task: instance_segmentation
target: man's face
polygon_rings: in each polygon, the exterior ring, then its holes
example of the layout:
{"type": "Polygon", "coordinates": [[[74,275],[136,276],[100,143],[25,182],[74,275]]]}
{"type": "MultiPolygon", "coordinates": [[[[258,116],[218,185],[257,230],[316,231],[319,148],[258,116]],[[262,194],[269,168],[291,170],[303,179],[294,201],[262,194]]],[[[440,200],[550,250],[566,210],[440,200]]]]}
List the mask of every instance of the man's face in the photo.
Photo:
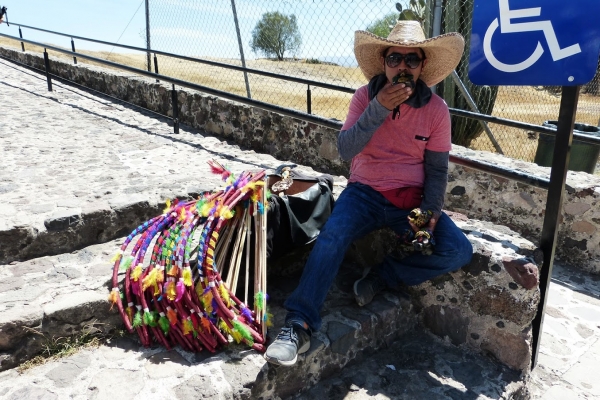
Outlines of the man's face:
{"type": "MultiPolygon", "coordinates": [[[[416,68],[411,68],[407,65],[405,60],[402,60],[399,65],[393,67],[389,67],[383,55],[380,59],[380,61],[383,65],[386,76],[389,82],[391,82],[393,77],[402,72],[408,73],[413,75],[414,82],[416,82],[420,75],[422,70],[428,60],[426,59],[420,62],[416,68]]],[[[397,53],[405,55],[411,53],[416,53],[419,58],[423,58],[424,54],[420,48],[400,47],[392,47],[386,50],[385,56],[386,57],[394,53],[397,53]]]]}

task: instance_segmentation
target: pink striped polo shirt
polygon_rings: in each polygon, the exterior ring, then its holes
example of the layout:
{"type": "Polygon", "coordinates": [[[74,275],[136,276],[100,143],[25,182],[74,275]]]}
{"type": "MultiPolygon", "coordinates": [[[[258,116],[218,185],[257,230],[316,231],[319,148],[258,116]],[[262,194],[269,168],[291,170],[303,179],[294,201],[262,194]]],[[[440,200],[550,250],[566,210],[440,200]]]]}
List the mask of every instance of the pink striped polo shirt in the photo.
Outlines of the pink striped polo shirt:
{"type": "MultiPolygon", "coordinates": [[[[373,136],[362,151],[352,159],[349,182],[359,182],[370,186],[376,190],[383,191],[405,187],[422,187],[424,183],[424,153],[426,149],[439,152],[451,151],[451,124],[448,108],[443,99],[433,93],[431,99],[427,105],[418,109],[402,104],[400,108],[400,118],[392,119],[392,112],[387,116],[383,124],[374,132],[373,136]]],[[[351,101],[347,118],[341,130],[347,130],[355,124],[369,103],[367,85],[357,90],[351,101]]]]}

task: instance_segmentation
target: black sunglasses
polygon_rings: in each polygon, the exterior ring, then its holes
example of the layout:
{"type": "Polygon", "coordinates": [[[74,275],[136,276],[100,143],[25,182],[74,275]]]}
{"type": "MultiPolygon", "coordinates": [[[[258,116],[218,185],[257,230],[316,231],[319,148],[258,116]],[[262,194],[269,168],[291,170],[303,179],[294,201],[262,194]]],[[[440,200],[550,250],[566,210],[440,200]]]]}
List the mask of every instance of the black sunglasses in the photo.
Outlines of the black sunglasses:
{"type": "Polygon", "coordinates": [[[418,67],[423,60],[417,53],[412,52],[406,54],[396,53],[392,53],[386,56],[385,59],[386,65],[391,68],[395,68],[401,64],[402,60],[404,60],[406,64],[410,69],[414,69],[418,67]]]}

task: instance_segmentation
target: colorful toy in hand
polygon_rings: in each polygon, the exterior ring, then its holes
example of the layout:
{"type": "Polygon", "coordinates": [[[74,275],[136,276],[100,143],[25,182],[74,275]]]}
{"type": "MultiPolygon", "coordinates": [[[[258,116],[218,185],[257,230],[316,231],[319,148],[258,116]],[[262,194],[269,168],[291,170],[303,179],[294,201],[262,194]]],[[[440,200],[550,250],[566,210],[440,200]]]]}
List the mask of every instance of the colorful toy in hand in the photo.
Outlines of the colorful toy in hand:
{"type": "Polygon", "coordinates": [[[415,89],[415,84],[413,75],[409,73],[405,72],[400,72],[400,73],[393,77],[392,80],[392,85],[397,85],[395,84],[404,83],[407,87],[408,85],[411,89],[415,89]]]}
{"type": "MultiPolygon", "coordinates": [[[[392,80],[392,85],[397,85],[395,84],[403,83],[407,86],[413,89],[415,88],[415,84],[414,79],[412,74],[405,72],[400,72],[400,73],[393,77],[392,80]]],[[[399,105],[393,109],[392,119],[396,119],[397,116],[399,116],[400,109],[399,105]]]]}
{"type": "Polygon", "coordinates": [[[418,208],[411,211],[408,217],[409,221],[419,228],[419,231],[415,232],[411,229],[407,229],[399,238],[399,246],[401,251],[407,255],[415,251],[420,252],[425,255],[430,255],[434,252],[435,240],[433,234],[429,229],[420,229],[428,224],[434,213],[431,210],[423,211],[418,208]]]}
{"type": "Polygon", "coordinates": [[[410,212],[408,217],[409,221],[419,228],[420,228],[428,224],[430,220],[433,215],[433,212],[429,210],[423,212],[420,208],[415,208],[410,212]]]}

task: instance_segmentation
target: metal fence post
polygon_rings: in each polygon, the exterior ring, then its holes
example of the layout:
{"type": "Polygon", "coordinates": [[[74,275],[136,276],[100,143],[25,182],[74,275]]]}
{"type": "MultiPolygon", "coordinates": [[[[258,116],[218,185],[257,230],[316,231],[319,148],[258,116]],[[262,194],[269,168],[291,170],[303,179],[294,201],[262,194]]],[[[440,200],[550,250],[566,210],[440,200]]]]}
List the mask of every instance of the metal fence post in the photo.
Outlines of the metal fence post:
{"type": "MultiPolygon", "coordinates": [[[[154,55],[154,63],[155,73],[157,74],[159,73],[157,59],[156,52],[154,55]]],[[[160,80],[158,79],[156,79],[156,82],[160,82],[160,80]]]]}
{"type": "Polygon", "coordinates": [[[550,173],[550,180],[547,195],[546,207],[540,241],[540,247],[543,252],[543,264],[540,270],[539,283],[540,299],[536,315],[532,323],[532,358],[531,369],[536,367],[538,360],[546,303],[551,281],[558,234],[558,228],[562,214],[564,193],[573,136],[573,131],[580,90],[580,86],[563,86],[562,91],[555,145],[550,173]]]}
{"type": "MultiPolygon", "coordinates": [[[[442,0],[435,0],[434,9],[433,21],[432,32],[432,38],[441,34],[442,17],[443,9],[442,0]]],[[[437,94],[438,85],[434,85],[431,89],[434,94],[437,94]]]]}
{"type": "MultiPolygon", "coordinates": [[[[76,52],[73,38],[71,38],[72,51],[75,52],[76,52]]],[[[73,56],[74,64],[77,64],[77,60],[76,56],[73,56]]]]}
{"type": "Polygon", "coordinates": [[[177,92],[176,92],[174,84],[172,86],[172,101],[173,119],[173,123],[174,133],[177,134],[179,133],[179,128],[178,111],[178,107],[177,92]]]}
{"type": "Polygon", "coordinates": [[[311,111],[312,106],[311,105],[311,92],[310,85],[307,85],[307,113],[309,114],[313,113],[311,111]]]}
{"type": "MultiPolygon", "coordinates": [[[[19,25],[19,35],[21,39],[23,39],[22,30],[21,32],[21,28],[19,25]]],[[[25,50],[24,46],[24,42],[21,42],[22,51],[24,52],[25,50]]]]}
{"type": "Polygon", "coordinates": [[[46,47],[44,50],[44,60],[46,76],[47,76],[48,91],[52,91],[52,83],[50,73],[50,68],[49,59],[46,47]]]}
{"type": "Polygon", "coordinates": [[[151,51],[150,36],[150,24],[149,5],[149,1],[145,0],[145,11],[146,33],[146,47],[148,51],[147,52],[147,69],[150,73],[151,71],[151,56],[150,49],[151,51]]]}
{"type": "MultiPolygon", "coordinates": [[[[232,11],[234,16],[234,20],[236,31],[241,59],[242,65],[245,69],[246,67],[245,59],[244,55],[242,42],[237,15],[237,13],[234,0],[231,0],[232,11]]],[[[247,94],[247,98],[251,98],[251,93],[249,84],[248,75],[246,71],[244,71],[244,76],[247,94]]]]}
{"type": "MultiPolygon", "coordinates": [[[[480,113],[480,112],[475,102],[472,98],[466,87],[456,72],[456,70],[453,70],[451,76],[453,80],[459,89],[461,93],[470,107],[474,112],[480,113]]],[[[503,155],[504,154],[499,144],[493,135],[486,122],[480,119],[479,122],[498,153],[503,155]]]]}

